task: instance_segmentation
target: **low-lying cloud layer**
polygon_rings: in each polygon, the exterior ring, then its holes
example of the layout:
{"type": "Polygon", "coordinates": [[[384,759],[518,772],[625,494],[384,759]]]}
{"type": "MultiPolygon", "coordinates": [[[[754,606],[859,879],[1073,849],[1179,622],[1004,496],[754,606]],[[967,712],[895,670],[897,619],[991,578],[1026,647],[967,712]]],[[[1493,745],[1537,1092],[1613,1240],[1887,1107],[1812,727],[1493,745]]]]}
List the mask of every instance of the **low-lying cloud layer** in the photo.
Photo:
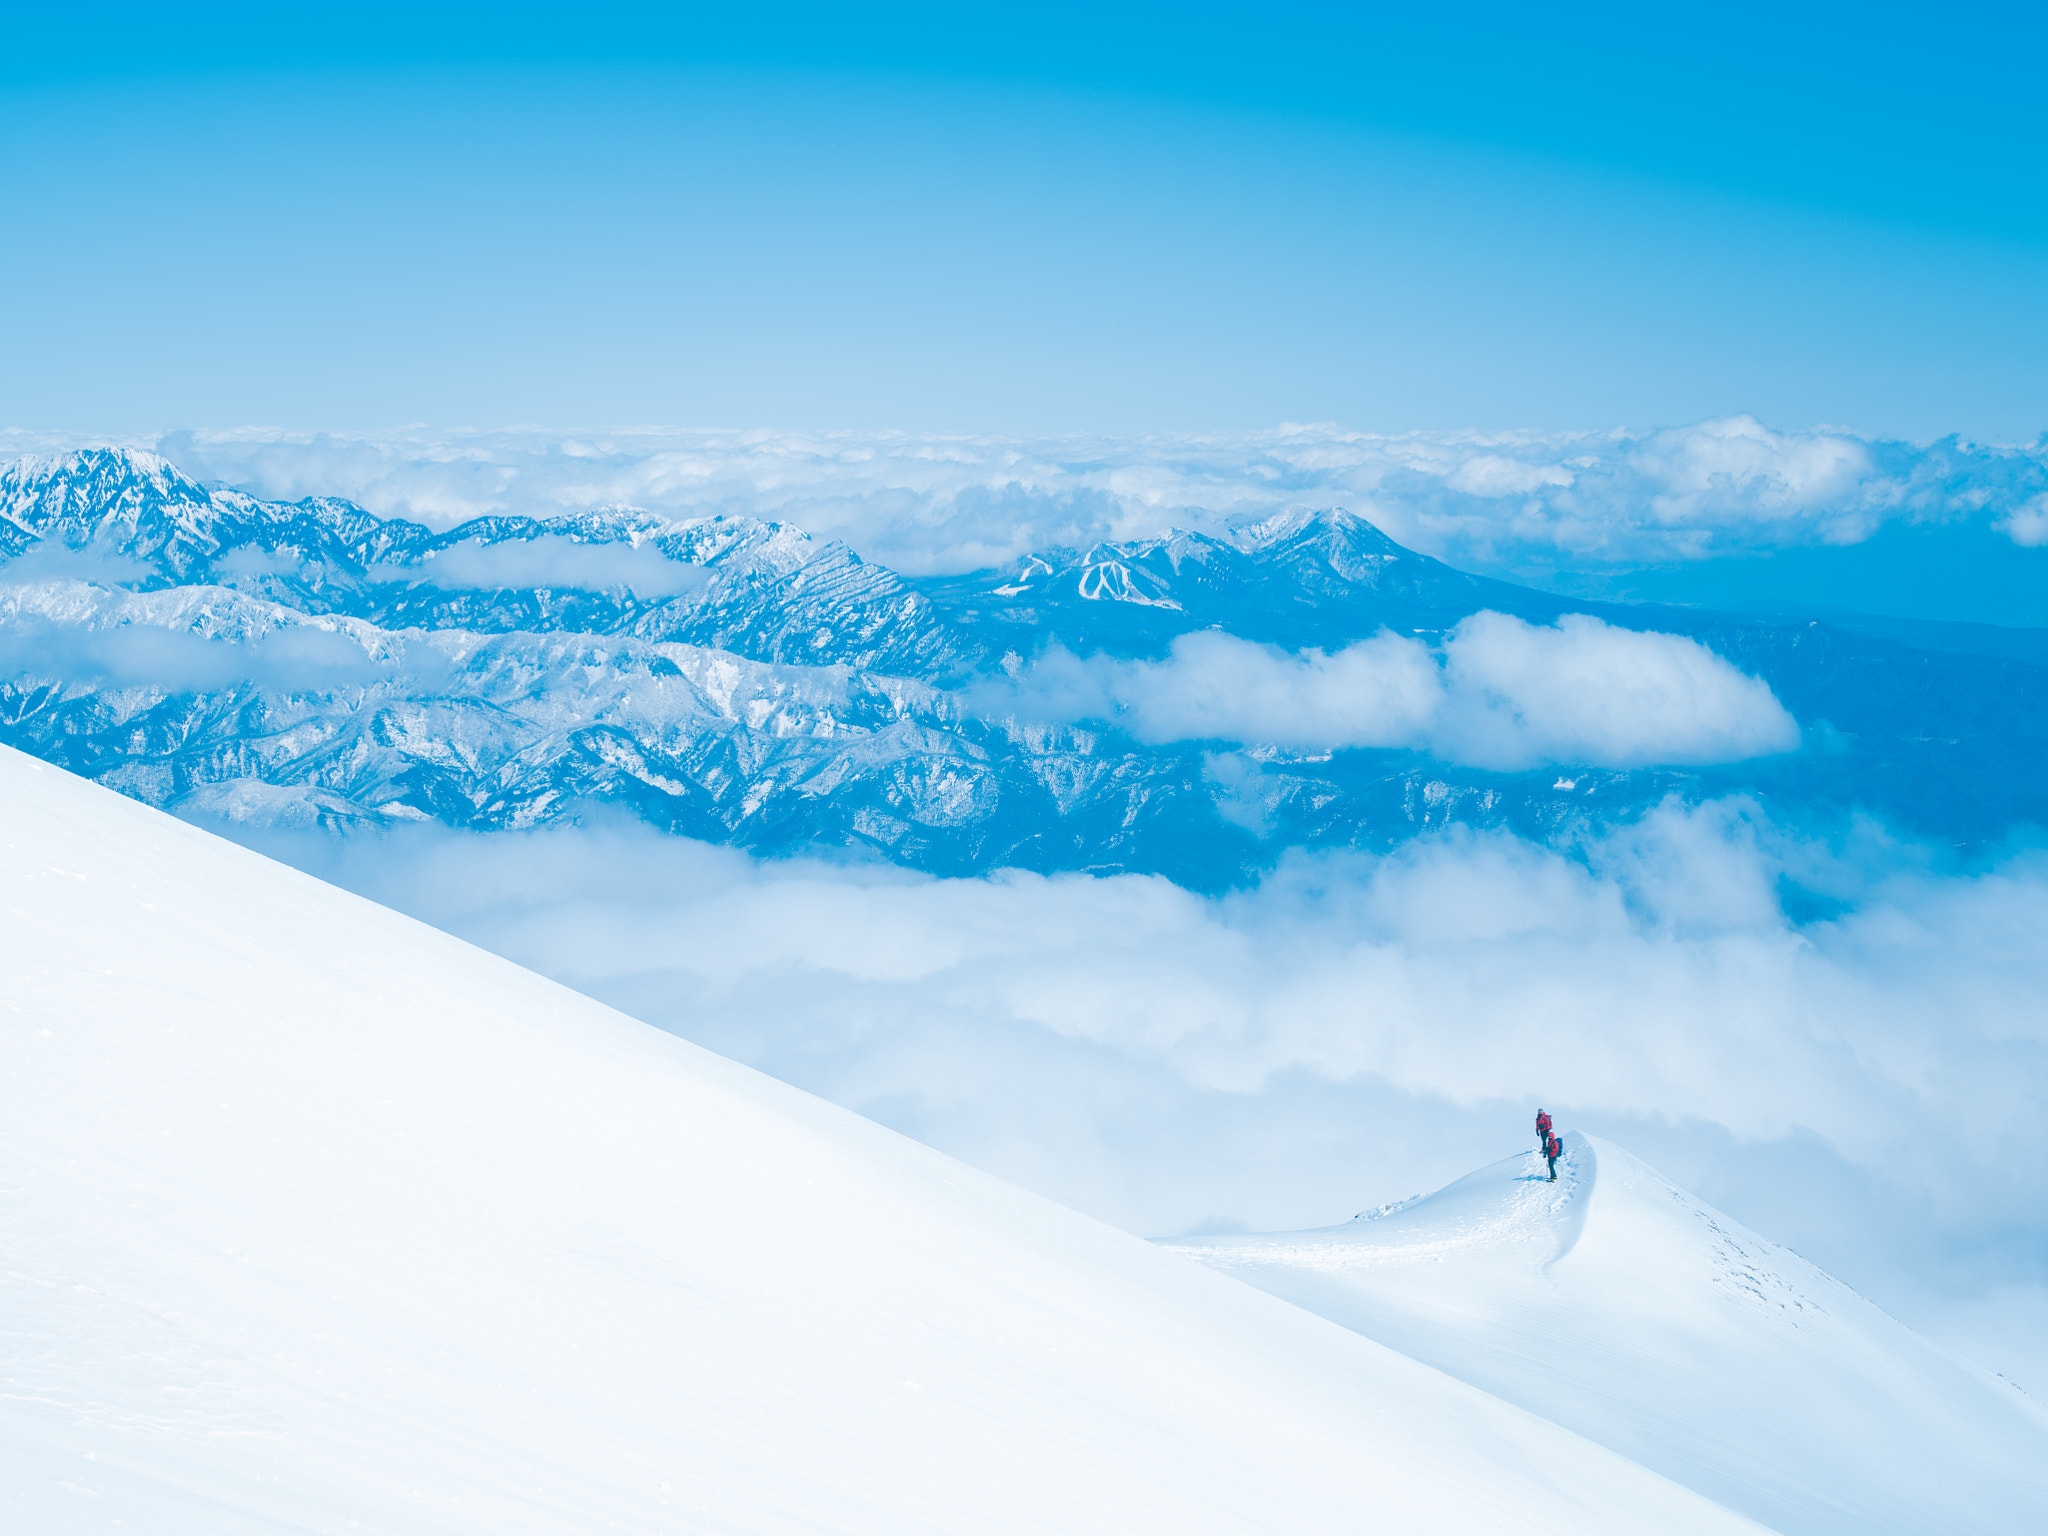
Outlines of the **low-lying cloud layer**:
{"type": "MultiPolygon", "coordinates": [[[[1924,1323],[1952,1304],[1989,1316],[2047,1316],[2048,1238],[2030,1172],[2048,1158],[2048,1029],[2038,1003],[2048,986],[2048,861],[2024,852],[1976,875],[1941,874],[1872,827],[1830,844],[1789,832],[1740,800],[1658,810],[1640,822],[1568,847],[1454,830],[1384,855],[1294,856],[1255,890],[1207,900],[1151,876],[934,880],[887,868],[763,861],[626,827],[480,836],[421,827],[370,840],[254,834],[259,846],[1011,1178],[1140,1232],[1323,1224],[1445,1180],[1516,1148],[1536,1101],[1570,1125],[1613,1135],[1701,1192],[1924,1323]],[[1829,916],[1789,916],[1786,891],[1829,916]]],[[[1994,1365],[2047,1364],[2020,1341],[1987,1345],[1994,1365]]]]}
{"type": "Polygon", "coordinates": [[[671,560],[656,546],[627,543],[585,543],[556,534],[486,543],[470,539],[440,550],[415,564],[373,566],[371,577],[462,590],[546,589],[601,592],[627,590],[644,599],[676,596],[704,589],[711,575],[704,567],[671,560]]]}
{"type": "MultiPolygon", "coordinates": [[[[1664,431],[1360,433],[1330,425],[1125,439],[638,429],[576,434],[530,430],[303,435],[265,429],[176,433],[127,445],[160,448],[186,471],[280,499],[333,494],[442,527],[491,512],[544,516],[615,504],[690,515],[732,512],[792,522],[910,574],[996,566],[1035,549],[1155,536],[1175,526],[1211,532],[1291,508],[1341,505],[1368,517],[1402,543],[1468,568],[1508,573],[1694,560],[1714,554],[1863,540],[1887,523],[1985,519],[2022,543],[2034,539],[2048,482],[2048,445],[1920,444],[1823,429],[1782,432],[1738,416],[1664,431]]],[[[84,446],[88,438],[0,433],[0,453],[84,446]]]]}
{"type": "Polygon", "coordinates": [[[94,627],[64,622],[16,605],[0,586],[0,675],[67,686],[82,683],[176,693],[216,690],[246,683],[284,693],[324,692],[388,681],[395,671],[391,659],[372,656],[350,633],[312,623],[282,624],[263,633],[234,639],[218,638],[150,622],[122,623],[94,627]]]}
{"type": "Polygon", "coordinates": [[[1215,739],[1309,750],[1355,747],[1421,748],[1449,762],[1505,771],[1549,762],[1624,768],[1655,764],[1692,765],[1729,762],[1797,748],[1800,728],[1766,685],[1688,637],[1617,629],[1586,615],[1567,615],[1549,628],[1485,611],[1461,622],[1445,639],[1440,657],[1419,640],[1388,632],[1333,653],[1293,653],[1212,631],[1180,636],[1163,662],[1133,661],[1052,650],[1020,674],[1009,688],[986,691],[983,706],[1047,720],[1111,720],[1147,743],[1215,739]]]}

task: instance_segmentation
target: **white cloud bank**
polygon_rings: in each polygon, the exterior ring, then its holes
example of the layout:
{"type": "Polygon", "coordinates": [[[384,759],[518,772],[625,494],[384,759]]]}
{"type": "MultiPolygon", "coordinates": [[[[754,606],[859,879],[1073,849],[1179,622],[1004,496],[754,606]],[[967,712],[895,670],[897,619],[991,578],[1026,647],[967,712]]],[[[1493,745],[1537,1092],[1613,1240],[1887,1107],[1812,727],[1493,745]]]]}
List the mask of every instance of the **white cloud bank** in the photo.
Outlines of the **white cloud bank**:
{"type": "MultiPolygon", "coordinates": [[[[1940,522],[1985,515],[2022,540],[2040,523],[2025,507],[2048,492],[2048,439],[2028,445],[1920,444],[1824,429],[1780,431],[1741,416],[1662,431],[1362,433],[1322,424],[1257,432],[1058,439],[836,432],[614,430],[592,433],[412,430],[351,436],[252,429],[177,433],[127,444],[161,449],[184,469],[274,498],[344,495],[383,515],[403,515],[440,527],[492,513],[544,516],[616,504],[687,516],[730,512],[788,521],[909,573],[962,571],[1001,563],[1035,549],[1155,536],[1175,526],[1210,532],[1292,508],[1341,505],[1366,516],[1406,545],[1469,568],[1509,573],[1683,561],[1734,551],[1863,540],[1888,521],[1940,522]]],[[[53,451],[105,438],[0,432],[0,453],[53,451]]]]}
{"type": "Polygon", "coordinates": [[[2047,859],[2024,853],[1972,877],[1912,871],[1926,857],[1867,828],[1828,843],[1775,827],[1752,803],[1667,807],[1602,837],[1564,848],[1454,830],[1382,856],[1295,856],[1254,890],[1207,900],[1151,876],[932,879],[889,868],[770,862],[629,827],[478,836],[425,827],[362,840],[253,834],[259,846],[1038,1190],[1141,1232],[1169,1234],[1217,1217],[1266,1228],[1323,1224],[1454,1177],[1519,1145],[1538,1101],[1574,1126],[1615,1136],[1692,1187],[1917,1319],[1972,1295],[2039,1312],[2048,1238],[2034,1171],[2048,1161],[2047,859]],[[1795,920],[1781,896],[1791,886],[1835,915],[1795,920]]]}
{"type": "Polygon", "coordinates": [[[531,539],[513,539],[487,543],[469,539],[442,549],[415,564],[372,566],[369,573],[375,579],[408,582],[449,589],[484,590],[538,588],[600,592],[626,589],[643,598],[674,596],[703,589],[711,577],[704,567],[668,559],[658,547],[621,542],[586,543],[555,534],[531,539]]]}
{"type": "Polygon", "coordinates": [[[1544,763],[1621,767],[1722,763],[1796,749],[1800,728],[1766,685],[1688,637],[1617,629],[1586,615],[1567,615],[1550,628],[1487,611],[1464,620],[1446,637],[1440,657],[1419,641],[1387,631],[1335,653],[1290,653],[1213,631],[1180,636],[1161,663],[1051,651],[1020,673],[1008,688],[984,691],[980,707],[1044,719],[1111,721],[1147,742],[1215,739],[1310,750],[1350,747],[1419,747],[1451,762],[1492,769],[1517,769],[1544,763]]]}
{"type": "Polygon", "coordinates": [[[2048,544],[2048,492],[2034,497],[2007,511],[1995,525],[2016,544],[2022,547],[2032,548],[2048,544]]]}
{"type": "Polygon", "coordinates": [[[283,694],[328,692],[389,681],[401,665],[416,675],[439,676],[446,664],[426,648],[393,653],[389,637],[360,621],[304,616],[267,604],[221,603],[207,597],[108,595],[77,581],[14,581],[24,561],[0,571],[0,672],[21,685],[32,679],[61,686],[89,681],[111,687],[177,692],[228,688],[245,682],[283,694]]]}

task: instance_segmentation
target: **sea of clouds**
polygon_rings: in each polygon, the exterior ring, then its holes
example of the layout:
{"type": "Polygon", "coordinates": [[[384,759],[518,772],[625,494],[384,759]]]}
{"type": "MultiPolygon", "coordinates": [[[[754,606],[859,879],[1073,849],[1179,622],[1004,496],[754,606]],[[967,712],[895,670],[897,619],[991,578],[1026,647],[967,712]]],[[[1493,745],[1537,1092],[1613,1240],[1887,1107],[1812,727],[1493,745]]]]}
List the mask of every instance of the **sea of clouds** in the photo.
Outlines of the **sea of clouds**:
{"type": "Polygon", "coordinates": [[[1635,823],[1558,846],[1455,829],[1385,854],[1294,854],[1252,889],[1204,898],[1156,877],[1008,874],[938,880],[875,864],[765,860],[616,823],[488,836],[409,826],[372,839],[235,831],[259,847],[1005,1176],[1140,1233],[1322,1225],[1443,1182],[1516,1149],[1539,1101],[1569,1126],[1605,1133],[1940,1336],[2040,1390],[2048,1385],[2040,1168],[2048,1161],[2048,948],[2048,856],[2024,849],[1965,873],[1869,824],[1826,841],[1777,824],[1753,801],[1668,802],[1635,823]]]}
{"type": "MultiPolygon", "coordinates": [[[[1758,549],[1858,542],[1888,522],[1986,519],[2018,544],[2048,543],[2048,444],[1914,443],[1827,429],[1776,430],[1745,416],[1656,431],[1363,433],[1326,425],[1123,439],[639,428],[574,434],[529,429],[302,433],[260,428],[175,432],[126,442],[163,452],[187,472],[271,498],[343,495],[374,511],[446,527],[484,514],[552,515],[617,504],[690,515],[726,512],[785,520],[911,574],[958,572],[1001,564],[1036,549],[1154,536],[1175,527],[1215,532],[1295,506],[1347,506],[1410,547],[1474,570],[1535,577],[1561,569],[1655,564],[1758,549]]],[[[46,452],[107,438],[0,432],[0,453],[46,452]]]]}

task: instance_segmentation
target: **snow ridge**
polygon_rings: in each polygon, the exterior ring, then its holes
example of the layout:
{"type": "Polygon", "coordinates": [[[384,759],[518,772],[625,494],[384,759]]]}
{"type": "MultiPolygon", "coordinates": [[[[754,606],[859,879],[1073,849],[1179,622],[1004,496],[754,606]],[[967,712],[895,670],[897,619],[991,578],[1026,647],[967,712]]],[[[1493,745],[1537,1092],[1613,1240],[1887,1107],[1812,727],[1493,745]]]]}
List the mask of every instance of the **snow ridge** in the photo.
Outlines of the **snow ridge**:
{"type": "Polygon", "coordinates": [[[2007,1383],[1949,1356],[1807,1261],[1736,1223],[1608,1142],[1570,1132],[1555,1186],[1534,1151],[1508,1158],[1389,1214],[1314,1232],[1209,1238],[1170,1246],[1605,1444],[1788,1536],[1828,1536],[1846,1529],[1892,1536],[2015,1536],[2035,1530],[2048,1503],[2048,1412],[2007,1383]]]}

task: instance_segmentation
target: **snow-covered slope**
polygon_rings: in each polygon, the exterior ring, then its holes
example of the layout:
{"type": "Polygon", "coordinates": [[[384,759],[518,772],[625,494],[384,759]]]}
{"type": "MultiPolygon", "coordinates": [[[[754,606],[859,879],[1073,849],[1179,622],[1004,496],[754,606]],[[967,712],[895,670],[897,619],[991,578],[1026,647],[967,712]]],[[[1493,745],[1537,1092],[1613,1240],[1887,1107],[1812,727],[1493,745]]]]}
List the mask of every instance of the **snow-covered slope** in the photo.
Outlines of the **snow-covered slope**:
{"type": "Polygon", "coordinates": [[[1951,1357],[1791,1251],[1749,1232],[1610,1143],[1574,1134],[1554,1185],[1534,1152],[1503,1160],[1417,1202],[1322,1231],[1208,1239],[1178,1246],[1223,1270],[1572,1428],[1788,1535],[2034,1533],[2048,1528],[2048,1412],[2007,1383],[1951,1357]]]}
{"type": "Polygon", "coordinates": [[[1577,1436],[1325,1321],[1022,1192],[448,938],[8,750],[0,753],[0,1502],[10,1532],[213,1536],[247,1533],[521,1533],[1488,1532],[1735,1533],[1747,1522],[1577,1436]]]}

